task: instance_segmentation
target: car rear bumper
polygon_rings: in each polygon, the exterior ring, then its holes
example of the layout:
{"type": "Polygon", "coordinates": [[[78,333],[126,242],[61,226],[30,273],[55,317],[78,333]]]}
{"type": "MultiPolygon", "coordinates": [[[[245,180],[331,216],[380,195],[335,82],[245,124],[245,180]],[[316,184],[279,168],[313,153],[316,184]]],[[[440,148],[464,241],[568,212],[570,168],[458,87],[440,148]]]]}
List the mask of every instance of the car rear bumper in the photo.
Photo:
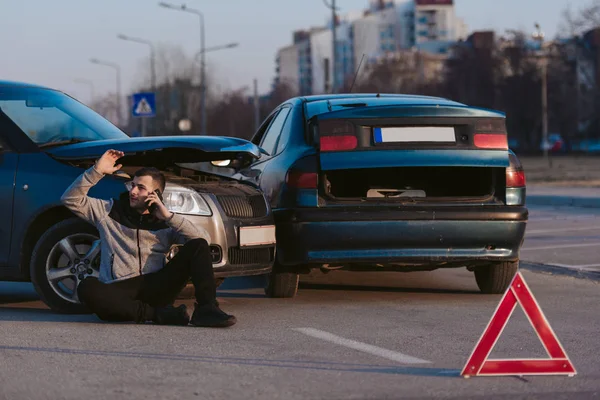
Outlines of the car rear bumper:
{"type": "Polygon", "coordinates": [[[354,264],[401,265],[437,264],[441,266],[464,262],[465,264],[482,261],[512,261],[518,259],[525,232],[528,215],[526,207],[488,206],[475,210],[471,207],[420,208],[411,206],[393,209],[345,208],[333,209],[304,209],[282,210],[276,211],[278,262],[285,267],[327,264],[331,266],[354,264]]]}

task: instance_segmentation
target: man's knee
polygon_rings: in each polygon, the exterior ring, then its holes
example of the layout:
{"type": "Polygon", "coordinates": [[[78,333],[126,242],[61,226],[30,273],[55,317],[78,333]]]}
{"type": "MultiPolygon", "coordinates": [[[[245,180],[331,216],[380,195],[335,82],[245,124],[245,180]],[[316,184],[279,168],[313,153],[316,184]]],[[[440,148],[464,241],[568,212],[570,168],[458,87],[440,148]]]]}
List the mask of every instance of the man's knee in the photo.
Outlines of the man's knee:
{"type": "Polygon", "coordinates": [[[187,241],[179,251],[184,254],[182,258],[193,258],[200,254],[204,253],[209,254],[209,246],[206,240],[201,238],[194,238],[196,239],[191,239],[187,241]]]}
{"type": "Polygon", "coordinates": [[[210,248],[206,240],[201,238],[194,238],[196,239],[191,239],[187,241],[184,245],[184,248],[192,248],[196,250],[201,250],[210,248]]]}

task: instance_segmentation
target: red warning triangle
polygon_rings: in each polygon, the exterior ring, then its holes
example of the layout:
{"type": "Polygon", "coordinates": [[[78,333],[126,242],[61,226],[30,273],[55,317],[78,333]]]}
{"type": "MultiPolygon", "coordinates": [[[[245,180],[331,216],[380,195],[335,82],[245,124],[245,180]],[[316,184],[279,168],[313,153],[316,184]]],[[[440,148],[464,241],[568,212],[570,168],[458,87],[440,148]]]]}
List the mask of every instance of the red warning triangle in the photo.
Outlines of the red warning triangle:
{"type": "Polygon", "coordinates": [[[463,377],[478,376],[510,376],[533,375],[563,375],[574,376],[576,371],[561,345],[520,272],[517,272],[509,288],[505,294],[461,373],[463,377]],[[517,303],[521,306],[548,354],[550,359],[487,359],[516,307],[517,303]]]}

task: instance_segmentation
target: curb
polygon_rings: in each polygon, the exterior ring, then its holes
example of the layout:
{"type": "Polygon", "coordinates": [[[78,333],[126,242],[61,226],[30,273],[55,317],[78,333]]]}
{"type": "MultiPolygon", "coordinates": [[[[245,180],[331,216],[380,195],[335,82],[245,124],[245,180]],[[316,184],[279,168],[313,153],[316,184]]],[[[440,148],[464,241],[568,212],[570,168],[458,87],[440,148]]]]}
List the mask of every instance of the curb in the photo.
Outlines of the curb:
{"type": "Polygon", "coordinates": [[[594,197],[580,197],[564,196],[542,195],[528,195],[526,198],[526,204],[531,205],[565,206],[587,208],[600,208],[600,198],[594,197]]]}
{"type": "Polygon", "coordinates": [[[597,282],[600,282],[600,271],[587,270],[579,268],[573,268],[560,266],[549,264],[540,264],[531,262],[521,261],[520,268],[534,272],[555,275],[568,276],[580,279],[585,279],[597,282]]]}

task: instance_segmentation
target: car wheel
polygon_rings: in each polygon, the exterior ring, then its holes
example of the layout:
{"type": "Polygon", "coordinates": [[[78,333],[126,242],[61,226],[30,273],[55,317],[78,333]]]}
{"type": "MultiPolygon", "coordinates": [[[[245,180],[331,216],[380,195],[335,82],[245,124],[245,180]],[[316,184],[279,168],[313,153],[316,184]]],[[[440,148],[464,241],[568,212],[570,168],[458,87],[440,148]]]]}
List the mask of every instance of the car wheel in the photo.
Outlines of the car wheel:
{"type": "Polygon", "coordinates": [[[44,303],[56,312],[74,314],[90,312],[79,300],[76,289],[80,282],[88,276],[98,277],[100,262],[100,242],[97,230],[86,222],[78,218],[70,218],[54,225],[44,233],[38,241],[33,251],[30,266],[31,281],[44,303]]]}
{"type": "Polygon", "coordinates": [[[265,290],[266,296],[273,298],[293,298],[297,294],[299,279],[299,274],[293,273],[277,273],[273,272],[267,275],[267,280],[265,290]]]}
{"type": "Polygon", "coordinates": [[[518,261],[516,262],[506,262],[496,263],[488,266],[475,268],[474,272],[477,284],[482,293],[487,294],[501,294],[505,293],[513,279],[518,269],[519,263],[518,261]]]}

